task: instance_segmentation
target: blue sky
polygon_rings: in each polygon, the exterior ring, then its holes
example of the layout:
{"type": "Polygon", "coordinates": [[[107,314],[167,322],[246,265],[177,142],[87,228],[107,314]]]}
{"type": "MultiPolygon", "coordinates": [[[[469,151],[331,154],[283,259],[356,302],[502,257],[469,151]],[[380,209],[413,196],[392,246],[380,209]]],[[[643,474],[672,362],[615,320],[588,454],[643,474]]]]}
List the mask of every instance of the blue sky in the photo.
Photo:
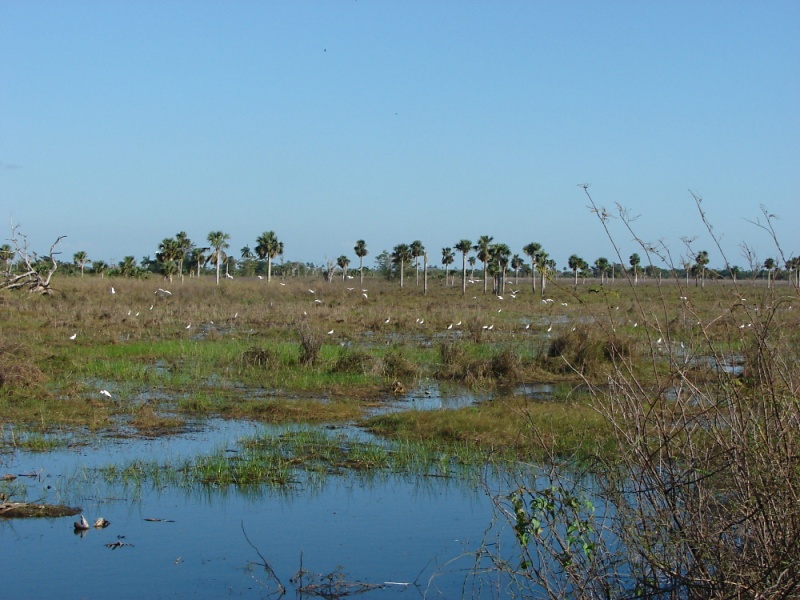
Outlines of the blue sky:
{"type": "MultiPolygon", "coordinates": [[[[351,251],[357,238],[368,242],[368,265],[381,250],[420,239],[438,265],[442,247],[489,234],[519,254],[526,243],[539,241],[562,268],[572,252],[591,262],[614,252],[578,184],[587,183],[597,204],[612,207],[618,202],[640,216],[633,225],[645,241],[663,240],[676,257],[686,252],[681,237],[696,237],[695,248],[709,250],[713,266],[723,262],[698,217],[689,189],[699,194],[731,263],[746,266],[738,245],[748,243],[762,259],[775,254],[774,243],[754,224],[762,204],[779,217],[775,224],[787,255],[800,253],[796,232],[800,159],[800,3],[733,1],[482,2],[357,0],[336,2],[3,0],[0,4],[0,214],[3,240],[13,218],[39,253],[61,234],[64,260],[78,250],[108,262],[154,254],[160,241],[183,230],[199,245],[213,229],[228,232],[233,255],[263,232],[273,229],[285,245],[285,259],[320,263],[351,251]]],[[[610,225],[624,257],[639,250],[617,220],[610,225]]]]}

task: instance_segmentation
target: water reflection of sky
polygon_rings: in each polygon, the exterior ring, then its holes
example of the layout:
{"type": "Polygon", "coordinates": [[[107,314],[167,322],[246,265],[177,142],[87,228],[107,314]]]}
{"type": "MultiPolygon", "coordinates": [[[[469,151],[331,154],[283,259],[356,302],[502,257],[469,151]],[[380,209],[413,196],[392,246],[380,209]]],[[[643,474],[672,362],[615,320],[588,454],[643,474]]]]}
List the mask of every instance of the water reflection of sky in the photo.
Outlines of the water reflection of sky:
{"type": "Polygon", "coordinates": [[[432,590],[437,588],[443,597],[459,597],[472,558],[448,562],[477,547],[492,516],[490,499],[476,486],[449,479],[388,476],[368,480],[349,476],[329,476],[317,487],[290,492],[264,491],[257,493],[195,489],[128,490],[106,487],[91,468],[138,458],[163,460],[185,458],[221,447],[235,446],[237,438],[267,430],[264,426],[237,422],[214,421],[208,430],[152,440],[109,440],[99,445],[41,454],[18,453],[1,457],[0,470],[5,473],[40,473],[36,480],[26,480],[29,500],[72,500],[81,506],[90,522],[101,515],[112,523],[107,529],[88,531],[84,537],[73,535],[72,518],[0,521],[4,598],[73,597],[77,598],[136,597],[264,597],[269,590],[253,579],[268,580],[263,568],[255,567],[251,577],[247,565],[260,559],[243,535],[241,526],[291,592],[289,579],[302,564],[309,571],[325,574],[341,567],[348,579],[370,582],[415,582],[422,589],[393,586],[366,595],[384,598],[421,596],[433,576],[432,590]],[[104,545],[118,541],[133,544],[112,550],[104,545]],[[175,522],[147,522],[145,518],[171,519],[175,522]],[[68,490],[81,490],[74,498],[68,490]]]}

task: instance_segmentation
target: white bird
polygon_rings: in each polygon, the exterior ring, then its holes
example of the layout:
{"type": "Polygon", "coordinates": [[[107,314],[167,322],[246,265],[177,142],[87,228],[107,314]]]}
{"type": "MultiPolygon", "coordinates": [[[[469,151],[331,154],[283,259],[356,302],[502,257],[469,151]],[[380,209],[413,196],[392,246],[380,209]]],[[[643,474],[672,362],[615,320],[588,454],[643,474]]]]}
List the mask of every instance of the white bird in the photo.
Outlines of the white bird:
{"type": "Polygon", "coordinates": [[[186,330],[187,328],[187,330],[191,328],[191,323],[189,323],[185,328],[186,330]]]}
{"type": "Polygon", "coordinates": [[[493,326],[494,328],[493,324],[488,327],[489,330],[493,330],[493,326]]]}
{"type": "Polygon", "coordinates": [[[638,327],[638,322],[635,322],[633,325],[634,328],[638,327]]]}
{"type": "Polygon", "coordinates": [[[526,323],[525,330],[528,330],[530,327],[530,323],[528,323],[527,325],[526,323]]]}
{"type": "Polygon", "coordinates": [[[231,279],[235,278],[230,273],[226,273],[226,278],[231,279]]]}
{"type": "Polygon", "coordinates": [[[112,285],[110,292],[112,295],[116,293],[114,288],[112,285]]]}
{"type": "Polygon", "coordinates": [[[362,295],[365,299],[369,297],[368,296],[367,293],[363,293],[362,295]]]}
{"type": "Polygon", "coordinates": [[[498,295],[497,298],[500,300],[504,300],[503,296],[498,295]]]}
{"type": "Polygon", "coordinates": [[[463,321],[460,321],[456,323],[456,326],[459,327],[461,326],[462,322],[463,321]]]}
{"type": "Polygon", "coordinates": [[[74,522],[74,529],[80,531],[84,531],[89,529],[90,527],[88,522],[82,514],[79,521],[74,522]]]}
{"type": "Polygon", "coordinates": [[[317,299],[314,300],[315,304],[321,304],[322,302],[321,300],[317,299]]]}
{"type": "Polygon", "coordinates": [[[308,291],[309,293],[314,294],[315,294],[315,291],[314,290],[309,288],[308,291]]]}
{"type": "Polygon", "coordinates": [[[502,309],[498,309],[497,312],[500,313],[502,312],[502,309]]]}
{"type": "Polygon", "coordinates": [[[346,290],[348,291],[352,291],[356,288],[351,287],[347,287],[346,290]]]}
{"type": "Polygon", "coordinates": [[[99,391],[100,394],[109,398],[113,398],[112,397],[111,393],[107,390],[105,389],[103,389],[99,391]]]}
{"type": "Polygon", "coordinates": [[[663,343],[662,342],[662,339],[663,338],[659,337],[656,343],[659,344],[663,343]]]}
{"type": "Polygon", "coordinates": [[[77,333],[72,334],[69,338],[71,340],[75,340],[77,336],[77,333]]]}
{"type": "Polygon", "coordinates": [[[452,323],[448,325],[447,328],[449,330],[451,330],[453,328],[453,324],[452,323]]]}
{"type": "Polygon", "coordinates": [[[104,518],[100,517],[94,522],[94,527],[97,528],[104,528],[109,526],[110,525],[110,521],[109,521],[104,518]]]}
{"type": "Polygon", "coordinates": [[[260,280],[263,280],[263,276],[259,275],[256,277],[260,280]]]}
{"type": "Polygon", "coordinates": [[[161,289],[163,288],[158,288],[155,293],[157,295],[161,297],[171,296],[172,294],[169,290],[161,289]]]}
{"type": "Polygon", "coordinates": [[[388,324],[390,321],[390,317],[387,317],[384,322],[386,324],[388,324]]]}
{"type": "Polygon", "coordinates": [[[332,335],[334,332],[334,330],[332,329],[327,332],[328,335],[332,335]]]}
{"type": "Polygon", "coordinates": [[[562,302],[561,305],[566,307],[567,305],[568,307],[568,303],[564,302],[562,302]]]}
{"type": "Polygon", "coordinates": [[[281,286],[285,286],[286,284],[282,282],[280,284],[281,286]]]}
{"type": "Polygon", "coordinates": [[[552,330],[552,325],[550,325],[547,330],[547,332],[551,332],[552,330]]]}

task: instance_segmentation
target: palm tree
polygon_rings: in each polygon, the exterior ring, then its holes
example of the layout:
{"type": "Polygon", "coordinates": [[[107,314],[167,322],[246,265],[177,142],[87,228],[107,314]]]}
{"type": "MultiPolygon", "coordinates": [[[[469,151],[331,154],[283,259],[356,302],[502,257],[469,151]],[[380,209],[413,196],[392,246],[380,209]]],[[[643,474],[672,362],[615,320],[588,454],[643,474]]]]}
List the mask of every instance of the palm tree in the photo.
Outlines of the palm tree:
{"type": "Polygon", "coordinates": [[[221,231],[215,231],[208,234],[207,239],[214,251],[214,261],[216,265],[216,284],[219,285],[221,263],[223,259],[223,250],[229,247],[227,240],[230,240],[230,235],[221,231]]]}
{"type": "Polygon", "coordinates": [[[240,256],[242,260],[249,260],[254,258],[255,256],[252,251],[250,247],[247,245],[243,247],[242,247],[240,251],[240,256]]]}
{"type": "Polygon", "coordinates": [[[493,293],[500,294],[504,292],[505,278],[506,271],[509,264],[511,252],[509,246],[503,243],[494,244],[489,247],[490,268],[493,272],[494,276],[493,293]]]}
{"type": "Polygon", "coordinates": [[[549,254],[543,250],[540,250],[538,254],[537,267],[539,268],[541,281],[540,292],[543,297],[545,293],[546,283],[548,277],[548,270],[550,269],[555,270],[555,261],[549,258],[549,254]]]}
{"type": "Polygon", "coordinates": [[[136,261],[134,256],[125,256],[118,266],[118,271],[120,276],[127,277],[135,277],[138,273],[138,268],[136,265],[136,261]]]}
{"type": "Polygon", "coordinates": [[[84,267],[88,260],[87,255],[85,251],[77,251],[73,256],[74,261],[80,268],[81,274],[82,278],[84,274],[84,267]]]}
{"type": "Polygon", "coordinates": [[[638,268],[641,263],[641,259],[638,253],[633,253],[629,258],[629,262],[634,272],[634,284],[638,284],[638,268]]]}
{"type": "Polygon", "coordinates": [[[411,243],[409,247],[414,263],[416,275],[416,285],[419,286],[419,258],[423,256],[425,252],[425,248],[420,240],[416,240],[411,243]]]}
{"type": "Polygon", "coordinates": [[[175,238],[165,238],[160,244],[156,257],[159,267],[160,272],[171,282],[175,273],[179,271],[178,264],[183,264],[176,261],[182,261],[183,251],[179,241],[175,238]]]}
{"type": "Polygon", "coordinates": [[[182,281],[183,281],[184,271],[184,260],[191,252],[195,245],[184,231],[177,233],[175,237],[179,250],[177,257],[178,263],[178,271],[182,281]]]}
{"type": "Polygon", "coordinates": [[[342,273],[343,281],[345,281],[347,273],[347,268],[350,262],[349,258],[345,255],[341,255],[341,256],[337,258],[337,265],[342,269],[342,273]]]}
{"type": "Polygon", "coordinates": [[[442,248],[442,263],[445,267],[445,286],[448,286],[449,267],[454,261],[455,254],[451,247],[442,248]]]}
{"type": "Polygon", "coordinates": [[[392,254],[392,263],[399,266],[400,280],[400,286],[402,289],[404,282],[404,266],[407,261],[411,260],[412,256],[410,247],[406,244],[399,244],[394,247],[392,254]]]}
{"type": "Polygon", "coordinates": [[[489,248],[493,239],[492,236],[484,235],[479,238],[477,243],[473,246],[473,250],[477,252],[477,259],[483,263],[483,268],[484,274],[483,278],[484,286],[484,295],[487,291],[487,280],[488,276],[487,269],[487,264],[490,259],[490,253],[489,248]]]}
{"type": "Polygon", "coordinates": [[[362,239],[357,241],[354,247],[354,251],[356,255],[359,259],[360,284],[363,288],[363,259],[368,253],[366,242],[362,239]]]}
{"type": "Polygon", "coordinates": [[[255,249],[256,253],[262,260],[266,258],[268,266],[268,281],[271,281],[271,265],[272,261],[275,257],[283,254],[284,250],[284,244],[277,237],[273,230],[261,234],[257,239],[257,245],[255,249]]]}
{"type": "Polygon", "coordinates": [[[477,260],[475,256],[470,256],[467,261],[469,263],[471,270],[470,278],[474,278],[474,271],[477,260]]]}
{"type": "Polygon", "coordinates": [[[577,288],[578,280],[578,271],[582,268],[582,264],[585,264],[585,261],[581,258],[574,254],[568,258],[568,264],[569,268],[573,271],[574,275],[574,287],[577,288]]]}
{"type": "Polygon", "coordinates": [[[601,286],[604,282],[604,277],[608,270],[609,266],[609,262],[607,258],[603,257],[599,257],[594,263],[600,277],[601,281],[601,286]]]}
{"type": "Polygon", "coordinates": [[[698,267],[700,272],[701,282],[701,287],[704,287],[705,279],[705,274],[706,266],[709,262],[709,256],[707,251],[701,251],[696,254],[695,260],[696,264],[698,267]]]}
{"type": "Polygon", "coordinates": [[[206,252],[211,249],[208,247],[193,247],[189,254],[190,271],[192,266],[196,266],[196,275],[199,279],[201,268],[206,264],[207,260],[206,252]]]}
{"type": "Polygon", "coordinates": [[[101,276],[101,278],[104,278],[104,274],[107,269],[108,271],[108,264],[101,260],[97,260],[92,262],[92,271],[93,273],[101,276]]]}
{"type": "Polygon", "coordinates": [[[471,240],[465,239],[461,239],[455,246],[456,250],[462,253],[462,295],[465,295],[466,289],[466,270],[467,254],[472,250],[472,244],[471,240]]]}
{"type": "Polygon", "coordinates": [[[518,254],[514,254],[511,259],[510,266],[514,270],[515,274],[515,285],[519,284],[518,283],[518,277],[519,269],[524,265],[524,261],[518,254]]]}
{"type": "Polygon", "coordinates": [[[768,288],[771,287],[771,274],[775,268],[776,264],[775,260],[772,258],[768,258],[764,260],[763,266],[767,272],[767,278],[768,288]]]}
{"type": "Polygon", "coordinates": [[[523,252],[531,258],[532,268],[532,290],[535,294],[536,288],[536,271],[539,259],[539,255],[542,250],[541,244],[534,242],[532,242],[523,247],[523,252]]]}

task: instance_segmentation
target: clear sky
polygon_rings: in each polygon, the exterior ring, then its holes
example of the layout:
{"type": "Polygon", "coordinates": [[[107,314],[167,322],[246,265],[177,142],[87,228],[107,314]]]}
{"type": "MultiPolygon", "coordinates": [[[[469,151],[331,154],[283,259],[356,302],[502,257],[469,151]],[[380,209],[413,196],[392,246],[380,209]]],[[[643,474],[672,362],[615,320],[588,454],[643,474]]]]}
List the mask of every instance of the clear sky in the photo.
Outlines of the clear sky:
{"type": "MultiPolygon", "coordinates": [[[[120,261],[125,255],[154,256],[160,241],[183,230],[201,246],[212,229],[229,233],[232,255],[270,229],[285,243],[285,259],[319,263],[352,252],[357,238],[367,241],[369,266],[379,251],[418,239],[427,247],[432,265],[440,263],[442,247],[486,234],[520,254],[525,243],[539,241],[562,269],[573,252],[592,263],[598,256],[615,256],[579,185],[586,182],[597,203],[610,207],[619,202],[637,215],[636,230],[647,241],[664,240],[677,257],[685,250],[680,237],[697,237],[695,250],[708,249],[713,267],[723,261],[698,218],[689,189],[699,194],[732,263],[746,266],[738,245],[745,241],[763,258],[776,255],[768,236],[752,224],[762,204],[779,217],[775,224],[786,254],[798,254],[800,147],[800,2],[790,1],[435,1],[1,0],[0,17],[0,223],[19,223],[35,251],[43,252],[62,234],[62,260],[83,249],[91,260],[120,261]]],[[[610,223],[624,256],[639,250],[618,221],[610,223]]]]}

